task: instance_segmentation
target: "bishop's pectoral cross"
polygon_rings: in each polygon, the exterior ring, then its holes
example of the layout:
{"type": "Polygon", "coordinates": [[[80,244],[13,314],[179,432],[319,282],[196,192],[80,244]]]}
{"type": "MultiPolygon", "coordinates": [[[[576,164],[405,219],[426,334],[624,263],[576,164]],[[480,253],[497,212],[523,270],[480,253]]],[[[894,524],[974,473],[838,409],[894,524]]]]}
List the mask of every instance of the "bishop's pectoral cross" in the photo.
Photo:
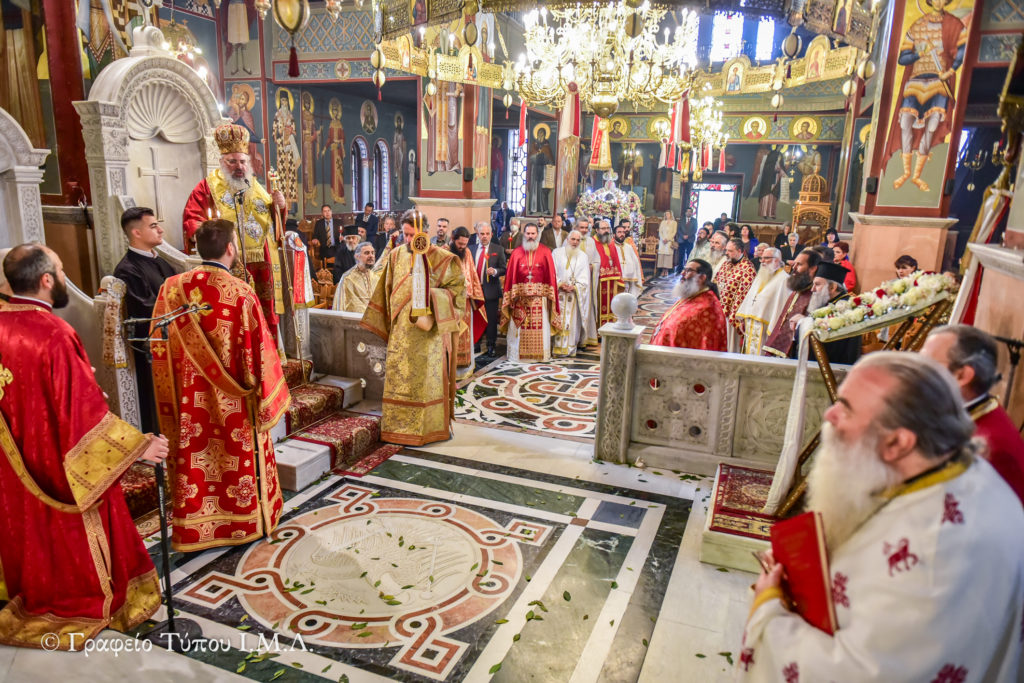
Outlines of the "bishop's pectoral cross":
{"type": "Polygon", "coordinates": [[[157,212],[156,219],[160,221],[165,219],[161,208],[160,193],[158,190],[159,179],[161,176],[179,178],[179,168],[165,169],[160,169],[157,160],[157,149],[151,147],[152,168],[144,168],[140,166],[138,170],[139,177],[152,177],[154,181],[154,206],[157,212]]]}
{"type": "Polygon", "coordinates": [[[533,277],[532,271],[534,266],[533,261],[533,253],[531,253],[528,262],[528,273],[527,278],[528,282],[532,283],[533,277]]]}

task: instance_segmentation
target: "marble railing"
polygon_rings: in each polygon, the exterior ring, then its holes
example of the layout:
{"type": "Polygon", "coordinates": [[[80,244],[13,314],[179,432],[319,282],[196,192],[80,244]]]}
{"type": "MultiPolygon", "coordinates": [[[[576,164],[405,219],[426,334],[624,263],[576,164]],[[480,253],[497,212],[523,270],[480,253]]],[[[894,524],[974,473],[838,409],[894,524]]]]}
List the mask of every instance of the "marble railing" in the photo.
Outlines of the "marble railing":
{"type": "MultiPolygon", "coordinates": [[[[640,344],[642,325],[620,330],[617,322],[602,326],[601,375],[594,457],[609,461],[625,463],[641,460],[648,465],[689,472],[712,475],[720,461],[773,470],[781,452],[797,366],[797,361],[735,354],[670,348],[640,344]]],[[[823,411],[831,404],[819,370],[813,362],[808,366],[807,413],[804,436],[806,440],[819,428],[823,411]]],[[[843,378],[846,368],[833,367],[838,381],[843,378]]]]}
{"type": "Polygon", "coordinates": [[[309,309],[309,345],[315,373],[352,378],[360,378],[364,380],[363,398],[379,400],[383,393],[386,347],[385,342],[360,326],[361,314],[321,309],[309,309]]]}

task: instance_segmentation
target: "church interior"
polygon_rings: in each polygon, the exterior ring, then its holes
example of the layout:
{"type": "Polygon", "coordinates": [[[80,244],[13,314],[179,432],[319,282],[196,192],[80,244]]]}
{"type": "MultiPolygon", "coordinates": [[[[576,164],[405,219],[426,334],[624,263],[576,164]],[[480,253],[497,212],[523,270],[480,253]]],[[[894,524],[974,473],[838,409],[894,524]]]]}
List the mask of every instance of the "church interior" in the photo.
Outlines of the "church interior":
{"type": "MultiPolygon", "coordinates": [[[[70,301],[54,313],[75,329],[113,415],[144,432],[155,431],[152,377],[139,382],[139,335],[131,336],[131,289],[113,274],[130,246],[121,216],[145,206],[164,231],[154,253],[181,274],[206,266],[195,245],[197,223],[221,217],[218,189],[189,221],[197,186],[221,170],[227,142],[247,157],[254,186],[281,210],[280,274],[286,294],[275,319],[281,371],[291,402],[267,431],[284,505],[277,527],[248,542],[170,549],[165,542],[180,486],[147,463],[133,463],[117,481],[164,593],[159,609],[129,629],[103,628],[91,651],[0,645],[0,681],[119,680],[140,674],[153,681],[727,681],[737,675],[760,550],[769,547],[772,526],[797,510],[824,418],[851,366],[826,357],[835,339],[855,339],[858,357],[876,348],[918,350],[933,326],[971,324],[997,339],[1000,381],[990,389],[1019,431],[1024,423],[1024,373],[1017,373],[1024,335],[1024,201],[1013,203],[1024,129],[1024,0],[593,0],[77,0],[2,0],[0,105],[0,249],[32,242],[46,245],[62,262],[70,301]],[[600,302],[597,261],[587,303],[597,339],[558,354],[554,307],[544,313],[544,357],[518,356],[526,341],[483,336],[445,388],[445,436],[425,442],[398,438],[382,417],[395,400],[395,341],[375,331],[360,309],[339,307],[348,278],[339,267],[349,236],[377,250],[364,272],[393,269],[409,210],[418,236],[439,222],[469,231],[468,261],[492,239],[514,260],[519,230],[607,220],[613,229],[623,221],[640,273],[600,302]],[[786,272],[801,249],[844,243],[858,317],[818,317],[781,356],[657,345],[662,322],[675,308],[688,252],[705,222],[742,240],[757,268],[753,244],[781,247],[786,272]],[[913,297],[906,296],[898,260],[910,255],[913,297]]],[[[402,350],[410,385],[449,370],[413,342],[402,350]]],[[[481,313],[493,278],[483,264],[474,276],[481,313]]],[[[16,596],[5,583],[0,547],[0,607],[16,596]]],[[[530,321],[511,324],[526,340],[530,321]]]]}

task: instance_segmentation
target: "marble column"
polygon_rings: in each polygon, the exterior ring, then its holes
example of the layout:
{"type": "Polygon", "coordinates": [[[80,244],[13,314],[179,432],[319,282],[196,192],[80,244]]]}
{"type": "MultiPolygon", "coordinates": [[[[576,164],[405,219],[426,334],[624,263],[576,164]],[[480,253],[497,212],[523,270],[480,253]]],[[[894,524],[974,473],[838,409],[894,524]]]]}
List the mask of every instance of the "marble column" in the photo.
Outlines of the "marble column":
{"type": "Polygon", "coordinates": [[[598,330],[601,340],[601,371],[594,456],[599,459],[619,463],[626,463],[630,437],[635,377],[636,354],[644,327],[639,325],[620,330],[617,323],[607,323],[598,330]]]}

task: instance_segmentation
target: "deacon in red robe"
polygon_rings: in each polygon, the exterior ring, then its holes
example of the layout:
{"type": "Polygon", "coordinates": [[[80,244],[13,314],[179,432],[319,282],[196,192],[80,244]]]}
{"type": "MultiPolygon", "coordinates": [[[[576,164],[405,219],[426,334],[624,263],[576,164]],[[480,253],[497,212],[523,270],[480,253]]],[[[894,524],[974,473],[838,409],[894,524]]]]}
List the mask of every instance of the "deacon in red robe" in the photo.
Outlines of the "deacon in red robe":
{"type": "MultiPolygon", "coordinates": [[[[617,247],[613,244],[608,221],[603,220],[598,223],[597,238],[594,242],[594,252],[591,256],[593,291],[594,306],[592,310],[592,317],[596,322],[596,329],[607,323],[616,321],[611,309],[611,302],[614,297],[625,289],[617,247]]],[[[587,344],[597,344],[597,339],[587,338],[587,344]]]]}
{"type": "Polygon", "coordinates": [[[46,247],[23,245],[13,249],[5,260],[15,296],[0,306],[0,517],[0,601],[8,601],[0,612],[0,644],[37,648],[77,650],[106,627],[124,631],[148,619],[160,605],[160,591],[156,571],[135,527],[119,483],[121,475],[140,457],[156,463],[167,455],[166,439],[142,434],[110,412],[79,337],[68,323],[50,312],[67,304],[67,292],[60,259],[46,247]],[[36,282],[27,288],[23,279],[34,277],[36,282]]]}
{"type": "Polygon", "coordinates": [[[707,287],[712,275],[712,267],[708,262],[701,260],[688,261],[674,292],[680,299],[661,317],[649,342],[653,345],[714,351],[727,351],[726,319],[719,297],[707,287]]]}
{"type": "Polygon", "coordinates": [[[725,250],[726,258],[714,276],[713,281],[717,285],[721,304],[728,324],[727,333],[729,352],[740,352],[743,345],[743,319],[737,319],[736,314],[756,276],[757,272],[745,254],[745,247],[740,239],[732,239],[727,242],[725,250]]]}
{"type": "Polygon", "coordinates": [[[930,333],[921,348],[920,353],[938,362],[949,370],[958,384],[966,407],[976,426],[975,436],[981,437],[986,443],[985,457],[1024,503],[1024,440],[1010,417],[989,392],[1000,379],[997,369],[998,349],[995,339],[980,329],[967,325],[949,325],[936,328],[930,333]]]}
{"type": "Polygon", "coordinates": [[[286,204],[283,194],[277,190],[269,193],[253,175],[248,153],[249,133],[239,125],[224,125],[215,128],[214,137],[221,153],[220,166],[197,184],[186,203],[183,216],[186,250],[190,249],[196,232],[204,221],[216,218],[232,221],[238,229],[243,251],[233,271],[236,276],[250,281],[259,299],[272,339],[277,339],[278,316],[285,312],[279,244],[282,237],[279,226],[283,221],[275,221],[274,212],[285,212],[286,204]]]}
{"type": "Polygon", "coordinates": [[[514,250],[508,263],[504,285],[500,327],[502,331],[508,330],[507,348],[509,361],[532,360],[546,361],[550,359],[552,330],[561,330],[561,323],[557,294],[557,276],[550,250],[539,242],[538,227],[533,223],[528,223],[524,229],[524,238],[522,244],[514,250]]]}
{"type": "MultiPolygon", "coordinates": [[[[172,545],[180,551],[195,551],[217,546],[243,544],[274,530],[282,512],[282,498],[270,432],[291,402],[275,346],[252,288],[228,272],[237,255],[233,225],[227,220],[205,222],[195,236],[203,262],[199,268],[168,279],[161,289],[153,316],[194,309],[169,323],[167,342],[152,342],[154,379],[161,428],[170,441],[170,472],[173,492],[172,545]]],[[[155,323],[151,337],[160,336],[155,323]]]]}

